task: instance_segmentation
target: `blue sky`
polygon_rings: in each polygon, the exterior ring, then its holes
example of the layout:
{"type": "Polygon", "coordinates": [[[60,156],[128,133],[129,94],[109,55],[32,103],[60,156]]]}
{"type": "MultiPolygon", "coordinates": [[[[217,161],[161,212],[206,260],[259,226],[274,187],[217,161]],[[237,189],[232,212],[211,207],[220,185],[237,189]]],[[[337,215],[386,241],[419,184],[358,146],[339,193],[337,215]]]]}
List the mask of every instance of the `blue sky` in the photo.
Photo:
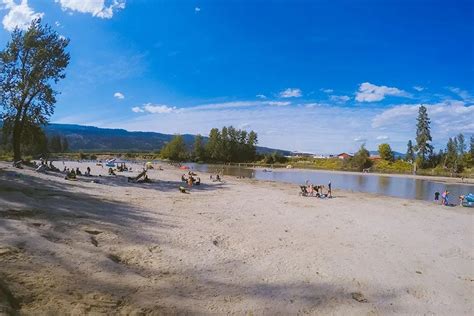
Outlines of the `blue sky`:
{"type": "Polygon", "coordinates": [[[63,36],[70,38],[71,63],[67,70],[67,78],[56,87],[61,91],[52,122],[69,123],[170,133],[199,133],[207,135],[210,128],[233,124],[237,128],[253,129],[258,133],[260,145],[294,150],[325,153],[356,150],[363,142],[371,149],[383,142],[389,142],[394,149],[404,152],[408,139],[414,139],[417,108],[421,104],[427,106],[431,118],[434,143],[438,148],[444,147],[447,138],[460,132],[474,134],[474,1],[360,0],[342,1],[236,1],[54,0],[0,0],[0,18],[2,22],[0,44],[4,47],[14,26],[25,27],[34,17],[41,17],[63,36]]]}

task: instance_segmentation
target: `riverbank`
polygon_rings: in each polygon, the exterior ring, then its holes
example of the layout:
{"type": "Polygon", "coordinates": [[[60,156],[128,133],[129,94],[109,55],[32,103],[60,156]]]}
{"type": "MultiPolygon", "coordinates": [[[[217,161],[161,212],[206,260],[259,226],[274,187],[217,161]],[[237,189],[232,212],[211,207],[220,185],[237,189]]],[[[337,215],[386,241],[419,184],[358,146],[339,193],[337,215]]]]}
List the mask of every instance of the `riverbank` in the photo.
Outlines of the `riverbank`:
{"type": "MultiPolygon", "coordinates": [[[[351,174],[371,176],[378,176],[393,177],[414,179],[427,180],[443,183],[452,184],[459,184],[474,185],[474,178],[447,177],[437,176],[416,175],[402,174],[382,173],[374,172],[364,173],[352,171],[329,170],[319,169],[293,168],[289,169],[283,168],[273,168],[271,172],[292,171],[311,171],[327,173],[347,174],[351,174]]],[[[256,166],[255,170],[263,170],[269,168],[257,167],[256,166]]]]}
{"type": "Polygon", "coordinates": [[[107,177],[107,169],[91,163],[66,162],[66,167],[84,169],[89,165],[95,178],[80,177],[78,181],[64,181],[64,173],[39,174],[29,169],[19,170],[0,162],[0,274],[3,281],[0,287],[0,304],[27,314],[62,313],[132,313],[136,312],[166,314],[190,313],[207,314],[298,314],[424,314],[457,315],[474,313],[471,295],[474,290],[472,213],[470,209],[458,207],[444,207],[427,202],[335,190],[335,198],[324,200],[299,196],[297,185],[224,177],[224,183],[210,181],[208,174],[200,173],[202,184],[191,188],[189,195],[178,192],[182,170],[163,164],[163,170],[150,170],[149,176],[153,183],[135,184],[127,182],[127,176],[137,175],[141,166],[133,165],[134,171],[107,177]]]}

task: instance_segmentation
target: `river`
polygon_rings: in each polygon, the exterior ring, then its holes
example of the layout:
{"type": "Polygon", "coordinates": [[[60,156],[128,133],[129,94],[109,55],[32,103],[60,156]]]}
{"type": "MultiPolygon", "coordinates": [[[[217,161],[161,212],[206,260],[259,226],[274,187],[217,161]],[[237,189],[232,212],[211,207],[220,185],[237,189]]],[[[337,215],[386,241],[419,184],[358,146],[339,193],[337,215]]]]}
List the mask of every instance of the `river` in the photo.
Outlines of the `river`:
{"type": "Polygon", "coordinates": [[[372,193],[409,199],[428,200],[433,200],[435,191],[442,193],[446,188],[450,193],[450,203],[458,203],[458,196],[466,194],[470,192],[474,192],[474,185],[470,184],[450,184],[428,179],[419,179],[408,177],[354,173],[331,172],[327,171],[293,169],[254,169],[235,166],[213,165],[189,163],[188,166],[197,171],[214,173],[221,172],[225,175],[237,176],[256,179],[290,183],[299,185],[304,184],[307,179],[313,184],[326,185],[331,181],[333,192],[337,192],[337,188],[351,191],[372,193]]]}

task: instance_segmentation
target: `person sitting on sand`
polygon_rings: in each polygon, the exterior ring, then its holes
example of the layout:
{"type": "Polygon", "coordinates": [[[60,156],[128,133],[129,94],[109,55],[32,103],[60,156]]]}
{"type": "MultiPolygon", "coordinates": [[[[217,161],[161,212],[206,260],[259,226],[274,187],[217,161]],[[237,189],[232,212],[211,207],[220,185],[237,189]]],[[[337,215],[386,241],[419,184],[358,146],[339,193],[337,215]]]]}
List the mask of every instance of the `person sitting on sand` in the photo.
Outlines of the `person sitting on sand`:
{"type": "Polygon", "coordinates": [[[73,168],[71,171],[68,171],[65,177],[66,180],[75,180],[76,178],[76,174],[73,168]]]}
{"type": "Polygon", "coordinates": [[[222,182],[221,181],[221,179],[219,174],[217,174],[216,177],[216,181],[222,182]]]}
{"type": "Polygon", "coordinates": [[[188,181],[188,177],[187,179],[185,174],[184,173],[181,177],[181,181],[186,182],[188,181]]]}
{"type": "Polygon", "coordinates": [[[307,185],[307,191],[310,196],[313,196],[314,192],[314,187],[312,183],[309,183],[309,185],[307,185]]]}
{"type": "Polygon", "coordinates": [[[109,167],[108,174],[111,175],[116,175],[116,173],[114,171],[111,167],[109,167]]]}
{"type": "Polygon", "coordinates": [[[91,176],[91,171],[90,167],[87,167],[86,171],[84,175],[87,176],[91,176]]]}
{"type": "Polygon", "coordinates": [[[76,169],[76,174],[77,176],[82,175],[82,173],[79,168],[78,166],[76,169]]]}
{"type": "Polygon", "coordinates": [[[194,182],[194,179],[191,175],[190,177],[189,175],[188,180],[187,182],[188,186],[192,186],[194,182]]]}
{"type": "Polygon", "coordinates": [[[148,169],[143,169],[143,171],[135,177],[128,177],[128,182],[142,182],[144,181],[140,180],[143,176],[146,180],[148,178],[146,174],[147,170],[148,169]]]}
{"type": "Polygon", "coordinates": [[[54,166],[51,160],[49,163],[49,169],[52,171],[59,171],[59,169],[54,166]]]}
{"type": "Polygon", "coordinates": [[[196,185],[200,185],[201,184],[201,180],[200,177],[197,177],[195,184],[196,185]]]}
{"type": "Polygon", "coordinates": [[[63,171],[63,172],[67,172],[67,169],[65,165],[63,171]]]}
{"type": "Polygon", "coordinates": [[[47,165],[43,164],[39,165],[35,170],[35,171],[40,172],[46,172],[48,168],[47,165]]]}

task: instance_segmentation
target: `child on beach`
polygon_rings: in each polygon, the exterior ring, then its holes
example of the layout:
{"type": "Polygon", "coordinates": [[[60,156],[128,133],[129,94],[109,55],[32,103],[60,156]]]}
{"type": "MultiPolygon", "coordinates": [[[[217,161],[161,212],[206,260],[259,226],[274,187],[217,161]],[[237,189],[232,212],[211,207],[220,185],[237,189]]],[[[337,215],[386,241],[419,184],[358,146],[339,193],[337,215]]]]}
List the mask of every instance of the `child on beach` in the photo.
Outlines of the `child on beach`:
{"type": "Polygon", "coordinates": [[[439,201],[440,191],[439,193],[438,191],[434,193],[434,201],[435,203],[439,203],[439,201]]]}

